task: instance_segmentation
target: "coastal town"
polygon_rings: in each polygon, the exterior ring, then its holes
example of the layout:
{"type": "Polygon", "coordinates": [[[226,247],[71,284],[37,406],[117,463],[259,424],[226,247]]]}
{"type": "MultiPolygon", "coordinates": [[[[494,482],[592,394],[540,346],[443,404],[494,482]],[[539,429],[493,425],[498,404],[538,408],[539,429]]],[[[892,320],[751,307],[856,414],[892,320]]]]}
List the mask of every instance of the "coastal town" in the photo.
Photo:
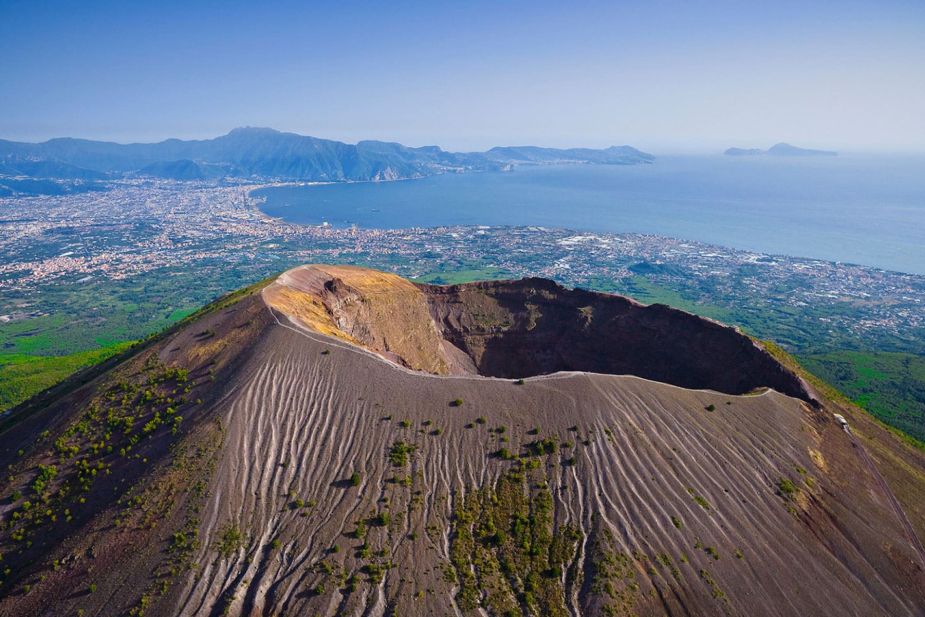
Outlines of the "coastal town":
{"type": "Polygon", "coordinates": [[[907,341],[912,348],[925,338],[911,334],[925,330],[925,277],[862,266],[763,254],[653,235],[596,233],[536,227],[446,227],[391,230],[295,225],[264,215],[250,192],[264,185],[134,179],[111,182],[108,190],[51,196],[0,198],[0,326],[48,315],[61,308],[48,305],[46,298],[59,300],[71,290],[76,293],[126,282],[165,288],[176,280],[179,295],[161,294],[162,308],[188,308],[301,262],[351,262],[392,270],[405,276],[437,282],[454,282],[439,273],[463,271],[493,277],[542,276],[563,284],[631,294],[643,301],[661,301],[725,320],[786,340],[773,320],[796,321],[816,337],[827,332],[902,349],[907,341]],[[189,279],[210,282],[191,291],[189,279]],[[754,323],[738,307],[749,307],[754,323]]]}

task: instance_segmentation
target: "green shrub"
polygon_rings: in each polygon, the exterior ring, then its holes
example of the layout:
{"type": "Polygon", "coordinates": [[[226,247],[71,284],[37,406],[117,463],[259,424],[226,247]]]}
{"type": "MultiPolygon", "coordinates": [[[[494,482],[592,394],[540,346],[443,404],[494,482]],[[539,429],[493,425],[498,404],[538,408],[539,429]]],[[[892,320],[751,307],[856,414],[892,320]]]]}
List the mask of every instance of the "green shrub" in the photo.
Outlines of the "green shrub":
{"type": "Polygon", "coordinates": [[[53,465],[46,465],[38,465],[39,472],[35,479],[33,480],[32,487],[36,494],[40,495],[44,492],[48,485],[57,475],[57,467],[53,465]]]}
{"type": "Polygon", "coordinates": [[[527,444],[526,447],[531,456],[539,456],[556,453],[559,445],[551,438],[539,440],[527,444]]]}
{"type": "Polygon", "coordinates": [[[515,458],[513,454],[507,448],[503,447],[495,452],[495,457],[505,460],[512,460],[515,458]]]}
{"type": "Polygon", "coordinates": [[[780,495],[784,497],[789,498],[798,492],[798,487],[788,478],[780,478],[777,485],[778,489],[780,495]]]}
{"type": "Polygon", "coordinates": [[[224,557],[229,557],[239,550],[244,544],[245,539],[243,533],[234,525],[229,523],[223,529],[220,534],[216,548],[220,555],[224,557]]]}
{"type": "Polygon", "coordinates": [[[706,510],[710,510],[711,506],[707,500],[696,492],[693,488],[688,488],[687,490],[694,500],[699,505],[706,510]]]}
{"type": "Polygon", "coordinates": [[[407,465],[410,454],[415,450],[415,446],[401,441],[395,441],[390,449],[389,455],[389,459],[392,465],[396,467],[403,467],[407,465]]]}

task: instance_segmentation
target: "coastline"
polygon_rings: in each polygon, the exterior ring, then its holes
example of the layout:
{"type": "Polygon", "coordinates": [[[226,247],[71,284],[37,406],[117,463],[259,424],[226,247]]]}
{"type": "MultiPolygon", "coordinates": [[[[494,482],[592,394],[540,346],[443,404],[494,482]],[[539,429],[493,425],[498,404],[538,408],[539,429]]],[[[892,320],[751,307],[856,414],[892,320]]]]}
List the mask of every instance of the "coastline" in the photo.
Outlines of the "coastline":
{"type": "MultiPolygon", "coordinates": [[[[444,174],[396,180],[261,184],[247,193],[264,215],[285,223],[346,229],[391,230],[456,226],[521,227],[536,226],[601,234],[649,234],[749,252],[850,265],[901,273],[925,275],[925,258],[912,231],[918,223],[925,229],[925,208],[903,201],[888,204],[885,214],[871,214],[865,200],[879,198],[864,195],[843,206],[845,173],[834,177],[832,189],[819,201],[815,194],[801,192],[799,188],[764,197],[762,190],[777,177],[758,177],[754,186],[736,187],[737,193],[717,187],[706,198],[673,197],[656,185],[674,173],[651,173],[661,166],[572,166],[530,166],[518,174],[498,173],[444,174]],[[862,221],[852,227],[845,224],[849,209],[868,213],[862,221]],[[411,185],[400,180],[419,180],[411,185]]],[[[718,157],[693,158],[702,169],[718,157]]],[[[676,165],[671,157],[661,157],[662,167],[676,165]]],[[[797,178],[804,178],[811,172],[796,166],[797,178]]],[[[913,185],[913,196],[924,189],[913,185]]],[[[687,157],[678,157],[686,165],[687,157]]]]}

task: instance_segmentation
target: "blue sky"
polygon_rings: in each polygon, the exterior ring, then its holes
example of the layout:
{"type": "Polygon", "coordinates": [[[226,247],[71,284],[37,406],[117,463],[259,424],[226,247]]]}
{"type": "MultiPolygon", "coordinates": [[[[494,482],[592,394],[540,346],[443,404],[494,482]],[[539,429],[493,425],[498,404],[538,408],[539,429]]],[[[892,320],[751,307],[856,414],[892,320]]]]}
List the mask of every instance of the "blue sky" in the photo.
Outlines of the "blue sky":
{"type": "Polygon", "coordinates": [[[661,1],[605,2],[237,2],[55,2],[0,0],[0,137],[34,141],[62,135],[128,141],[212,137],[237,126],[264,126],[348,141],[369,138],[396,140],[412,145],[438,144],[451,149],[479,149],[498,144],[603,145],[628,143],[657,152],[708,150],[729,146],[767,146],[777,141],[850,150],[925,151],[925,2],[745,2],[661,1]]]}

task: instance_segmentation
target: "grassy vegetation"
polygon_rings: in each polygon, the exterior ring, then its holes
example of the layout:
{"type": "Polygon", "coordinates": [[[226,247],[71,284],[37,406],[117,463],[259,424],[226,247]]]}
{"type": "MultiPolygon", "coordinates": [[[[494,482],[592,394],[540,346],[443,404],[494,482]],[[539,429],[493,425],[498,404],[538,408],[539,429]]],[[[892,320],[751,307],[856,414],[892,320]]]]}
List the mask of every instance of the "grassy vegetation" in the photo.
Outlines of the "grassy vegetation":
{"type": "MultiPolygon", "coordinates": [[[[857,405],[840,391],[824,380],[806,370],[796,359],[785,351],[778,345],[770,341],[762,341],[763,346],[779,361],[805,379],[828,399],[848,405],[857,405]]],[[[879,418],[876,414],[872,414],[875,419],[879,421],[884,428],[892,432],[902,440],[913,447],[925,451],[925,442],[901,430],[879,418]]]]}
{"type": "Polygon", "coordinates": [[[215,545],[215,549],[223,558],[227,558],[235,554],[245,543],[245,537],[242,531],[229,522],[220,532],[218,540],[215,545]]]}
{"type": "Polygon", "coordinates": [[[124,342],[110,345],[97,349],[60,356],[38,356],[25,353],[0,353],[0,410],[8,409],[25,400],[34,394],[55,384],[81,368],[98,363],[130,347],[132,342],[124,342]]]}
{"type": "Polygon", "coordinates": [[[636,276],[630,279],[625,279],[616,284],[612,281],[601,279],[593,279],[589,282],[592,289],[628,295],[645,304],[664,304],[706,317],[723,321],[731,322],[733,316],[729,310],[721,306],[690,300],[676,291],[655,283],[643,276],[636,276]]]}
{"type": "Polygon", "coordinates": [[[405,467],[408,463],[410,455],[414,452],[415,446],[406,443],[401,441],[395,441],[392,446],[389,453],[389,459],[391,464],[396,467],[405,467]]]}
{"type": "MultiPolygon", "coordinates": [[[[147,325],[159,325],[155,330],[114,328],[103,333],[91,327],[88,333],[79,320],[69,320],[61,315],[39,317],[0,325],[0,348],[8,351],[0,353],[0,411],[10,408],[39,392],[60,382],[79,369],[97,364],[130,348],[136,341],[127,336],[129,332],[136,336],[150,337],[183,325],[207,314],[221,309],[259,291],[278,275],[274,274],[256,283],[224,295],[200,308],[172,309],[147,325]],[[61,355],[62,350],[79,350],[61,355]]],[[[114,306],[114,319],[121,323],[129,314],[114,306]]]]}
{"type": "Polygon", "coordinates": [[[428,283],[438,285],[450,285],[476,281],[493,280],[499,280],[515,278],[511,273],[503,269],[488,267],[467,269],[452,271],[439,271],[426,274],[416,278],[415,281],[424,283],[428,283]]]}
{"type": "Polygon", "coordinates": [[[780,495],[786,498],[792,498],[799,490],[790,478],[780,478],[777,484],[778,491],[780,495]]]}
{"type": "MultiPolygon", "coordinates": [[[[194,385],[186,368],[165,365],[150,351],[144,359],[138,358],[109,375],[83,407],[72,414],[67,423],[42,433],[36,441],[20,451],[17,461],[9,466],[1,493],[11,512],[10,520],[5,522],[0,547],[3,555],[21,560],[35,559],[35,549],[71,524],[81,526],[94,511],[90,505],[109,498],[121,487],[103,479],[111,475],[128,479],[127,490],[115,502],[119,507],[112,525],[129,530],[150,530],[167,521],[181,493],[194,492],[194,477],[208,468],[201,459],[209,449],[198,446],[188,458],[177,445],[182,436],[179,430],[185,413],[192,412],[197,403],[189,402],[194,385]],[[151,457],[169,450],[173,465],[161,468],[163,475],[147,488],[133,485],[131,479],[150,465],[151,457]]],[[[194,524],[172,535],[171,541],[173,566],[179,567],[179,560],[191,545],[194,524]]],[[[162,582],[174,575],[167,571],[162,582]]]]}
{"type": "Polygon", "coordinates": [[[517,464],[494,483],[468,493],[455,507],[450,548],[451,569],[446,574],[458,584],[456,600],[463,611],[473,611],[480,607],[495,615],[538,614],[566,617],[568,611],[564,603],[563,574],[568,582],[574,580],[573,570],[581,537],[580,532],[571,526],[554,526],[552,514],[553,506],[552,496],[537,470],[531,479],[524,465],[517,464]]]}
{"type": "Polygon", "coordinates": [[[838,351],[829,353],[801,356],[800,360],[807,369],[829,382],[837,385],[848,398],[883,421],[920,440],[925,440],[925,357],[904,353],[838,351]]]}
{"type": "Polygon", "coordinates": [[[632,614],[633,608],[640,590],[634,561],[631,556],[614,548],[614,539],[610,530],[604,530],[602,538],[597,538],[590,547],[590,553],[592,557],[592,576],[590,588],[592,593],[607,597],[611,603],[604,606],[604,612],[609,615],[632,614]]]}
{"type": "Polygon", "coordinates": [[[191,298],[179,297],[176,290],[166,297],[156,290],[129,288],[100,288],[84,291],[43,291],[43,306],[49,308],[49,314],[0,324],[0,348],[1,352],[40,355],[66,355],[108,346],[118,342],[139,339],[170,326],[210,300],[209,296],[191,298]],[[184,303],[180,307],[171,300],[184,303]]]}

